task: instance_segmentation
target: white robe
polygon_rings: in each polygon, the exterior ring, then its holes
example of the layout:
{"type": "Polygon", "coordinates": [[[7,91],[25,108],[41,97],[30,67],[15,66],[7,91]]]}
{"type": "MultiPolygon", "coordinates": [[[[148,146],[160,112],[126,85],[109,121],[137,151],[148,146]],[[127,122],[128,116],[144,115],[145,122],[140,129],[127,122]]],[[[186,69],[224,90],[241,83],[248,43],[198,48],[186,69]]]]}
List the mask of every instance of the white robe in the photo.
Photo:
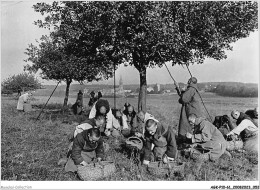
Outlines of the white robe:
{"type": "Polygon", "coordinates": [[[21,95],[18,100],[17,106],[17,110],[24,110],[24,102],[25,104],[28,100],[29,95],[30,94],[26,93],[22,95],[21,95]]]}

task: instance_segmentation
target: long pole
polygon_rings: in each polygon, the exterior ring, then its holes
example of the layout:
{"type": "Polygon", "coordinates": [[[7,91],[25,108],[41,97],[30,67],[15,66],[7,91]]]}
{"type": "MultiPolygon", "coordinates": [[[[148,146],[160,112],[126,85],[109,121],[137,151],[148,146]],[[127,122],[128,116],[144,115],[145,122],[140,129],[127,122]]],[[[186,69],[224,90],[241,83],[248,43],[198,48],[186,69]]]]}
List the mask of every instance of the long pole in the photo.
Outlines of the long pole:
{"type": "MultiPolygon", "coordinates": [[[[181,95],[181,92],[179,88],[178,84],[171,74],[171,73],[167,66],[165,62],[164,63],[164,64],[170,76],[174,82],[175,88],[176,86],[176,90],[179,96],[181,95]]],[[[162,60],[162,57],[159,51],[158,52],[158,53],[162,60]]]]}
{"type": "Polygon", "coordinates": [[[115,72],[115,62],[114,64],[114,107],[116,110],[116,85],[115,72]]]}
{"type": "Polygon", "coordinates": [[[191,77],[192,77],[192,75],[188,66],[186,62],[186,66],[191,77]]]}
{"type": "Polygon", "coordinates": [[[61,81],[59,81],[56,86],[55,88],[51,94],[49,98],[42,109],[40,113],[36,119],[36,122],[38,120],[40,116],[47,104],[54,92],[58,86],[61,81]]]}

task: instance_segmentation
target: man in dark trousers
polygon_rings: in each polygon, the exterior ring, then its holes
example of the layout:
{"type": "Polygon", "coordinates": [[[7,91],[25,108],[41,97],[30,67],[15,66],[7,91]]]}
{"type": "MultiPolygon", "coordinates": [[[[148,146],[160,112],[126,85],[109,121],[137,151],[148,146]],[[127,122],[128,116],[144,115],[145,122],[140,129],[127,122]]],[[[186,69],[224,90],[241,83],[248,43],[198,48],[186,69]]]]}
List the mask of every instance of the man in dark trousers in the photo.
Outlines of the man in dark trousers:
{"type": "Polygon", "coordinates": [[[191,113],[199,117],[205,116],[202,110],[202,105],[198,92],[197,84],[197,80],[195,77],[191,77],[188,81],[188,85],[186,90],[182,93],[180,95],[179,103],[183,104],[182,105],[179,123],[178,132],[178,138],[177,142],[179,146],[183,145],[186,141],[187,140],[186,136],[185,136],[187,132],[192,133],[192,128],[190,124],[189,125],[188,117],[191,113]]]}
{"type": "Polygon", "coordinates": [[[152,116],[145,119],[145,132],[144,136],[145,140],[144,149],[144,157],[143,164],[148,165],[150,161],[162,161],[165,163],[169,162],[167,161],[172,161],[176,158],[177,154],[177,147],[176,142],[175,135],[171,127],[169,126],[164,126],[157,120],[153,117],[152,116]]]}
{"type": "Polygon", "coordinates": [[[97,161],[101,161],[104,157],[104,147],[103,143],[99,129],[95,128],[90,128],[92,129],[85,130],[77,135],[74,139],[72,148],[71,157],[68,161],[65,168],[65,171],[70,171],[74,172],[77,171],[77,167],[80,166],[85,166],[89,163],[93,162],[96,158],[97,161]]]}

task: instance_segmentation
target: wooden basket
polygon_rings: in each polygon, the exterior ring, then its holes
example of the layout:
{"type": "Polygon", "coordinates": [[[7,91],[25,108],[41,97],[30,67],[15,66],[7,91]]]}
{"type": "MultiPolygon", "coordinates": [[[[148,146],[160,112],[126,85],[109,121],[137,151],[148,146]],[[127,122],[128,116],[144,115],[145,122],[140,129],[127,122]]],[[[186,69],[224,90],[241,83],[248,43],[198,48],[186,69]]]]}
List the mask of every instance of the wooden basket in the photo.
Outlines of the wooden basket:
{"type": "Polygon", "coordinates": [[[183,173],[184,171],[184,169],[185,163],[178,163],[170,160],[168,164],[164,164],[163,162],[150,162],[148,166],[148,171],[153,175],[159,176],[169,174],[176,173],[174,172],[183,173]]]}
{"type": "Polygon", "coordinates": [[[78,175],[80,178],[81,179],[85,181],[94,181],[100,179],[104,177],[107,177],[113,174],[116,170],[115,164],[113,162],[109,161],[103,161],[99,163],[93,163],[89,164],[86,166],[78,167],[78,175]]]}

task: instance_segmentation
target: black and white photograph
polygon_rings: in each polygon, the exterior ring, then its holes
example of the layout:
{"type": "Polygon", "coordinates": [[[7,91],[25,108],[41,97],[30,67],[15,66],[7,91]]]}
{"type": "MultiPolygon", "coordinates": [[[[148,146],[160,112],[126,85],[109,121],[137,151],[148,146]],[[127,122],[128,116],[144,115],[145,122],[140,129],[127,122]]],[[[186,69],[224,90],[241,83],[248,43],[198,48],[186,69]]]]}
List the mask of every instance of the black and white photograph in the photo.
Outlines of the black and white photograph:
{"type": "Polygon", "coordinates": [[[1,1],[1,189],[259,189],[258,124],[259,101],[258,97],[259,81],[259,39],[258,22],[259,14],[259,1],[55,1],[1,1]]]}

